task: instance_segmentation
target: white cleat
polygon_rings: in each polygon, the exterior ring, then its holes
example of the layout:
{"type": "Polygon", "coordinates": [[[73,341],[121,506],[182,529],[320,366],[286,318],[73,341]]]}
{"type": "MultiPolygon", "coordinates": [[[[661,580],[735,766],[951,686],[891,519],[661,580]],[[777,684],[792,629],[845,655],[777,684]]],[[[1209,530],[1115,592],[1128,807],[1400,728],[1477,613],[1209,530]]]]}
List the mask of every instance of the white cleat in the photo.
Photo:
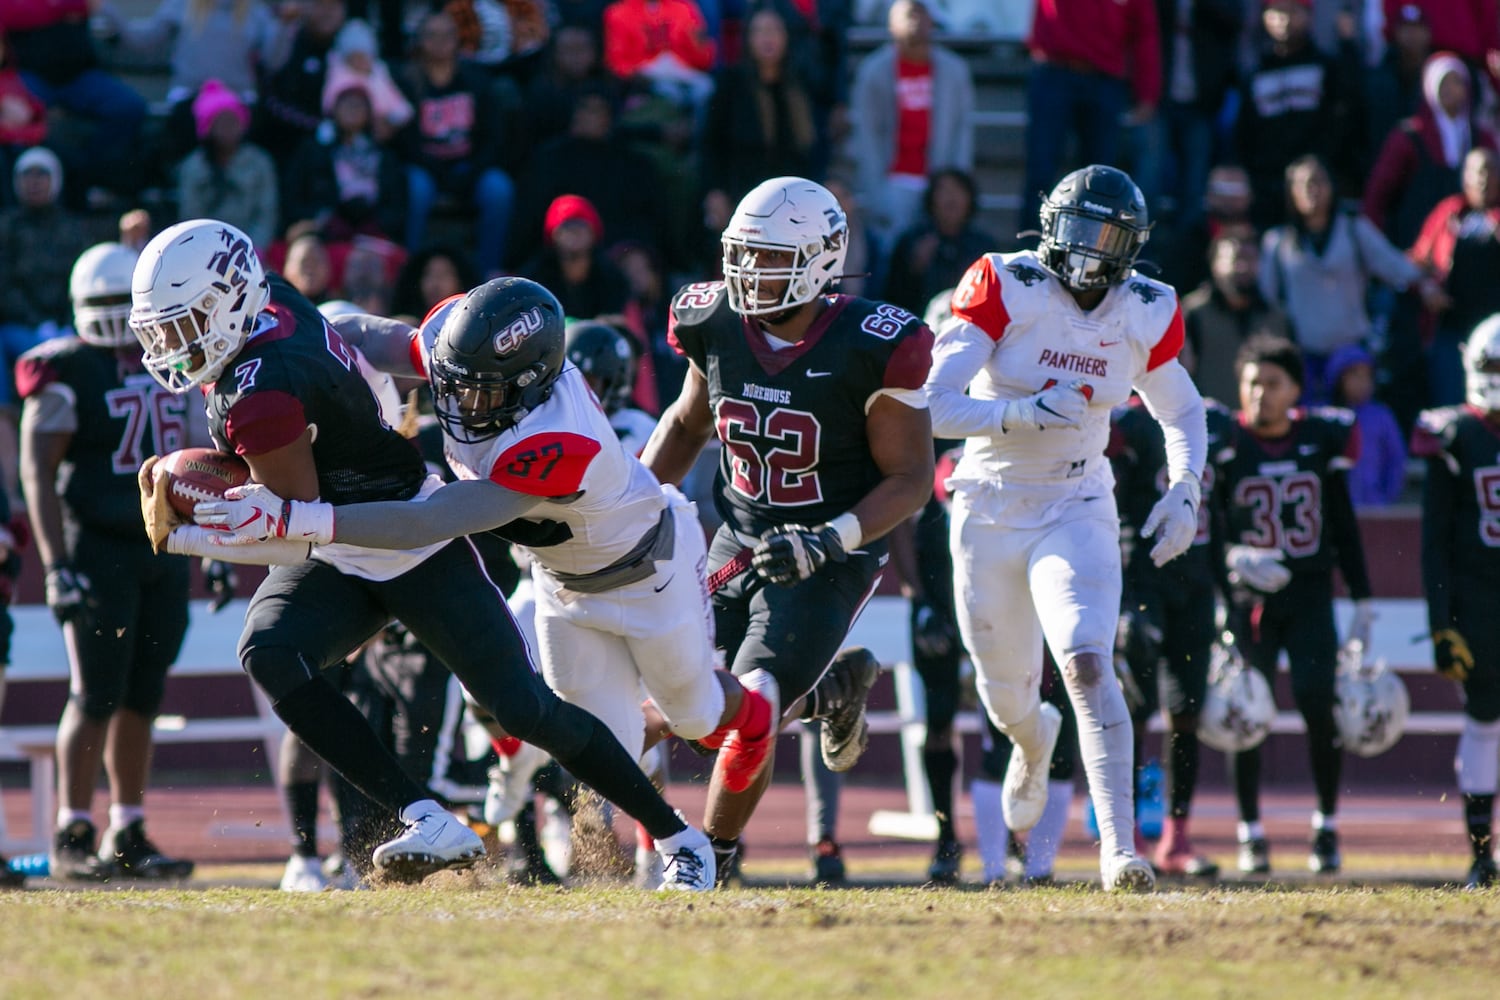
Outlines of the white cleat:
{"type": "Polygon", "coordinates": [[[1156,884],[1155,871],[1149,862],[1137,856],[1122,854],[1109,859],[1102,865],[1103,887],[1107,891],[1144,893],[1154,891],[1156,884]]]}
{"type": "Polygon", "coordinates": [[[702,831],[689,825],[681,832],[669,838],[656,841],[656,848],[661,858],[663,879],[658,891],[677,891],[700,892],[712,890],[715,886],[715,856],[709,839],[702,831]]]}
{"type": "Polygon", "coordinates": [[[1041,819],[1048,800],[1050,765],[1062,724],[1061,712],[1049,702],[1042,702],[1039,708],[1042,750],[1035,760],[1028,758],[1018,743],[1013,748],[1004,779],[1002,791],[1002,812],[1007,828],[1014,833],[1023,833],[1032,829],[1041,819]]]}
{"type": "Polygon", "coordinates": [[[322,870],[319,858],[294,855],[289,858],[278,888],[286,892],[321,892],[328,888],[329,883],[322,870]]]}
{"type": "Polygon", "coordinates": [[[485,822],[494,828],[514,818],[534,795],[532,780],[535,774],[549,759],[545,751],[530,744],[522,743],[516,754],[502,757],[488,772],[488,785],[483,810],[485,822]]]}
{"type": "Polygon", "coordinates": [[[373,854],[374,865],[388,877],[399,882],[419,882],[428,875],[444,869],[470,867],[486,853],[483,843],[475,833],[433,800],[419,800],[401,810],[400,818],[407,828],[403,834],[377,847],[373,854]]]}

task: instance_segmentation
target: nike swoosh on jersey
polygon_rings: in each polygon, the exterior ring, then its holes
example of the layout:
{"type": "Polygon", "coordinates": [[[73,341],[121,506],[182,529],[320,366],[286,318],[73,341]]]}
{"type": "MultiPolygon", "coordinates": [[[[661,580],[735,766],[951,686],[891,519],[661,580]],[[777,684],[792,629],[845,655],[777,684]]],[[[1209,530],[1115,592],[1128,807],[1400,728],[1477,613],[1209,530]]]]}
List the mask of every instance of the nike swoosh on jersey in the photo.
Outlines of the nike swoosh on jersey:
{"type": "Polygon", "coordinates": [[[832,371],[814,371],[808,368],[805,372],[806,377],[811,378],[819,378],[829,376],[833,374],[832,371]]]}
{"type": "Polygon", "coordinates": [[[653,587],[653,592],[660,593],[666,589],[672,583],[675,578],[675,574],[659,587],[653,587]]]}
{"type": "Polygon", "coordinates": [[[1102,348],[1106,348],[1118,345],[1121,341],[1120,340],[1110,341],[1105,341],[1101,340],[1098,345],[1102,348]]]}

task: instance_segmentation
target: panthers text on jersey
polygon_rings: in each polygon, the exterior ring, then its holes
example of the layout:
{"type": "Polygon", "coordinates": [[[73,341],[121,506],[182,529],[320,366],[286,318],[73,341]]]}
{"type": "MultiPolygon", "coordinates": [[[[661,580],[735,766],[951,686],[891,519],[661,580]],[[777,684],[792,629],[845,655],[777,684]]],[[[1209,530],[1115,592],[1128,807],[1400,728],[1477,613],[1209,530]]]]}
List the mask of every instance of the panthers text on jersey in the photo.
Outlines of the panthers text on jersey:
{"type": "Polygon", "coordinates": [[[872,456],[865,429],[867,413],[878,395],[893,392],[914,406],[931,365],[932,334],[921,320],[899,307],[844,295],[826,296],[827,307],[798,344],[777,351],[771,347],[757,324],[731,311],[722,281],[688,285],[679,291],[672,304],[668,338],[674,349],[691,361],[706,377],[716,432],[723,445],[715,505],[726,523],[746,537],[758,537],[773,526],[787,524],[815,525],[847,512],[884,478],[872,456]]]}
{"type": "MultiPolygon", "coordinates": [[[[1114,411],[1108,452],[1116,482],[1116,496],[1123,530],[1122,543],[1126,550],[1125,569],[1127,576],[1164,574],[1172,578],[1212,586],[1215,577],[1211,567],[1210,512],[1206,502],[1199,505],[1197,532],[1188,551],[1159,570],[1149,557],[1150,544],[1140,544],[1139,531],[1169,486],[1164,433],[1138,396],[1133,396],[1127,404],[1114,411]]],[[[1218,403],[1205,400],[1209,456],[1216,454],[1225,442],[1234,418],[1230,411],[1218,403]]],[[[1206,465],[1201,480],[1202,497],[1212,495],[1215,473],[1212,463],[1206,465]]]]}
{"type": "Polygon", "coordinates": [[[1352,597],[1359,600],[1371,594],[1346,483],[1340,483],[1342,502],[1329,490],[1332,478],[1342,477],[1358,458],[1361,443],[1353,412],[1329,406],[1291,412],[1291,430],[1275,440],[1257,436],[1239,418],[1231,423],[1221,446],[1212,458],[1216,473],[1215,508],[1224,516],[1224,544],[1279,549],[1284,553],[1284,565],[1295,574],[1326,574],[1339,567],[1352,597]]]}
{"type": "Polygon", "coordinates": [[[1453,587],[1482,588],[1488,593],[1500,593],[1500,429],[1486,419],[1482,412],[1466,404],[1421,412],[1412,437],[1412,454],[1428,459],[1428,480],[1424,489],[1423,520],[1423,586],[1433,610],[1433,629],[1452,626],[1447,612],[1453,587]]]}
{"type": "MultiPolygon", "coordinates": [[[[606,568],[628,554],[659,522],[668,502],[653,474],[625,447],[580,371],[569,363],[560,374],[547,401],[500,435],[468,444],[444,435],[444,452],[449,465],[459,479],[487,479],[509,489],[548,501],[524,520],[535,526],[529,532],[515,522],[506,526],[505,536],[527,547],[536,561],[549,571],[572,575],[588,574],[606,568]]],[[[427,370],[426,361],[438,331],[433,323],[413,334],[412,358],[419,373],[427,370]]]]}
{"type": "MultiPolygon", "coordinates": [[[[286,446],[313,428],[312,452],[317,471],[320,499],[335,505],[386,500],[410,500],[429,485],[425,465],[415,445],[382,421],[378,403],[353,351],[308,299],[277,275],[268,275],[270,297],[249,338],[217,381],[205,391],[210,433],[219,449],[253,457],[286,446]]],[[[314,555],[345,571],[374,579],[388,579],[410,568],[440,546],[405,552],[366,549],[336,544],[316,547],[314,555]]]]}
{"type": "Polygon", "coordinates": [[[188,445],[189,399],[168,392],[141,366],[139,349],[119,351],[91,346],[76,337],[51,339],[23,354],[16,364],[15,375],[19,395],[26,400],[48,392],[61,393],[75,414],[70,443],[59,468],[58,487],[64,516],[70,523],[146,544],[136,475],[143,461],[153,455],[163,455],[188,445]]]}
{"type": "MultiPolygon", "coordinates": [[[[970,396],[979,400],[1012,400],[1027,397],[1059,383],[1081,382],[1091,405],[1078,428],[1056,428],[1040,434],[990,434],[970,436],[953,482],[989,483],[1026,492],[1069,495],[1098,495],[1112,488],[1110,465],[1105,455],[1110,433],[1110,411],[1124,404],[1142,376],[1177,358],[1184,342],[1184,326],[1175,291],[1167,284],[1135,274],[1110,288],[1100,303],[1088,311],[1079,306],[1065,286],[1042,267],[1034,252],[1024,251],[1010,254],[989,253],[971,265],[952,295],[953,319],[972,326],[946,325],[937,345],[940,358],[948,350],[979,350],[962,342],[966,329],[977,328],[987,339],[984,362],[967,386],[970,396]]],[[[940,413],[934,412],[935,427],[942,431],[940,413]]],[[[948,386],[960,393],[966,386],[948,386]]]]}

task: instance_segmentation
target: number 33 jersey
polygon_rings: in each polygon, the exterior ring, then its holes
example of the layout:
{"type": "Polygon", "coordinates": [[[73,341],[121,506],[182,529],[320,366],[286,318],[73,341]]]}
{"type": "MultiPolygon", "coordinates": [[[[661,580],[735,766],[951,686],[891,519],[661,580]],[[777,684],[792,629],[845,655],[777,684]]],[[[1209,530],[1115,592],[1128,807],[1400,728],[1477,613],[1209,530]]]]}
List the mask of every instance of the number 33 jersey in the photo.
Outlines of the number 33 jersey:
{"type": "Polygon", "coordinates": [[[883,478],[866,438],[866,415],[879,395],[892,395],[907,405],[926,408],[922,390],[931,362],[932,334],[920,319],[895,306],[843,295],[826,296],[826,308],[798,344],[774,351],[756,323],[731,311],[722,281],[684,286],[672,303],[668,341],[706,377],[716,433],[722,445],[715,504],[724,521],[743,536],[758,537],[776,524],[820,524],[849,510],[883,478]]]}
{"type": "Polygon", "coordinates": [[[1285,554],[1284,564],[1295,574],[1330,572],[1340,560],[1332,540],[1326,502],[1328,475],[1349,470],[1358,458],[1361,443],[1353,412],[1328,406],[1292,412],[1292,428],[1286,436],[1272,440],[1258,437],[1237,419],[1231,425],[1220,450],[1211,457],[1217,470],[1216,499],[1225,515],[1226,544],[1281,549],[1285,554]]]}

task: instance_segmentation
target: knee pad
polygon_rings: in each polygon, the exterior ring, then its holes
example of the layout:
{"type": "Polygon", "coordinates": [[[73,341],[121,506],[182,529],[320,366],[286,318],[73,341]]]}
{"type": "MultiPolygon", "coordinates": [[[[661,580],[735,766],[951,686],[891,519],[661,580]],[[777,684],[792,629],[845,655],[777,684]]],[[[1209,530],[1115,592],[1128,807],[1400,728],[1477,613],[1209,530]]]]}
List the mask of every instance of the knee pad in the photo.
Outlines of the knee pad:
{"type": "Polygon", "coordinates": [[[85,692],[70,691],[68,700],[73,703],[87,720],[97,723],[107,722],[121,704],[113,693],[85,692]]]}
{"type": "Polygon", "coordinates": [[[1466,716],[1460,736],[1455,758],[1455,768],[1459,790],[1464,794],[1475,795],[1495,794],[1500,786],[1500,720],[1484,722],[1466,716]]]}

